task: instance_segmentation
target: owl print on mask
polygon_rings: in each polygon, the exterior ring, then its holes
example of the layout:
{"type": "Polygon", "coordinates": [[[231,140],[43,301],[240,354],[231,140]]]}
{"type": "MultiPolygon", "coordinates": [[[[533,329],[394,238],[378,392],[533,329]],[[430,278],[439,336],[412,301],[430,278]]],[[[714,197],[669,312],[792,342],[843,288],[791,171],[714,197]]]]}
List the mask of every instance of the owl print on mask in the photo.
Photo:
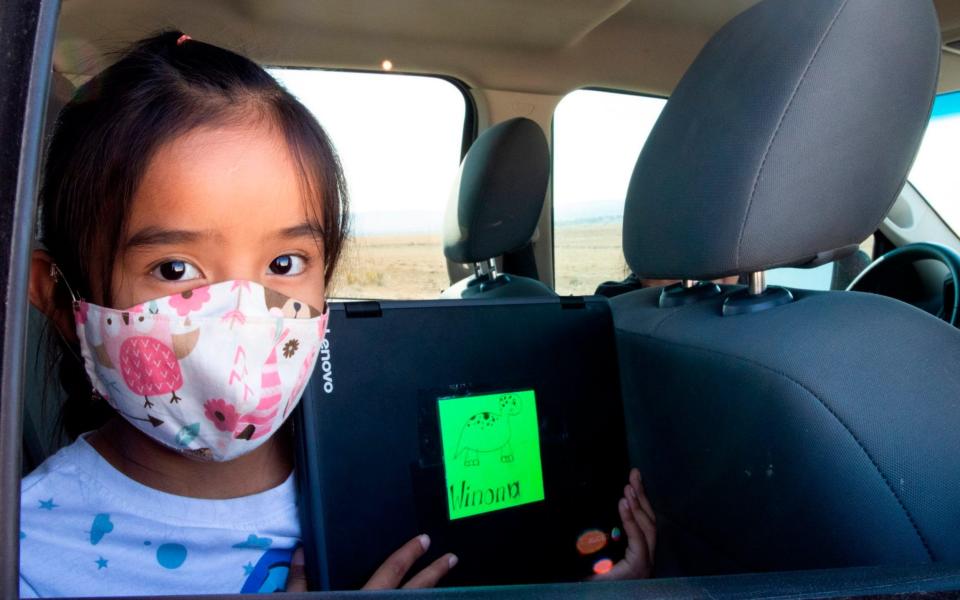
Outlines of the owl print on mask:
{"type": "Polygon", "coordinates": [[[200,334],[199,329],[180,333],[172,333],[170,319],[147,311],[130,310],[120,313],[105,313],[101,315],[101,344],[93,347],[98,362],[105,368],[119,370],[128,389],[144,398],[144,408],[153,408],[150,397],[170,395],[169,403],[177,403],[181,399],[176,393],[183,385],[183,377],[179,361],[187,357],[196,345],[200,334]]]}

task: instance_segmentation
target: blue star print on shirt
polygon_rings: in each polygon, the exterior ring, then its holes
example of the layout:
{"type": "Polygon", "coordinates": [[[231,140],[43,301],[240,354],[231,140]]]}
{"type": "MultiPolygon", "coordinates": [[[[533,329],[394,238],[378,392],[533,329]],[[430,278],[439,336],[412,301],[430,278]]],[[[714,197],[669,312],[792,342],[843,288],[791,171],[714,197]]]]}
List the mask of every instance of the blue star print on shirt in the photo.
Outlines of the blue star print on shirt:
{"type": "Polygon", "coordinates": [[[245,581],[240,593],[271,593],[285,590],[293,553],[296,547],[286,549],[270,549],[263,554],[245,581]]]}
{"type": "Polygon", "coordinates": [[[53,498],[46,500],[39,500],[39,509],[51,510],[59,506],[54,503],[53,498]]]}
{"type": "Polygon", "coordinates": [[[94,561],[95,562],[96,562],[98,566],[98,570],[102,569],[107,567],[108,560],[100,556],[98,560],[94,561]]]}

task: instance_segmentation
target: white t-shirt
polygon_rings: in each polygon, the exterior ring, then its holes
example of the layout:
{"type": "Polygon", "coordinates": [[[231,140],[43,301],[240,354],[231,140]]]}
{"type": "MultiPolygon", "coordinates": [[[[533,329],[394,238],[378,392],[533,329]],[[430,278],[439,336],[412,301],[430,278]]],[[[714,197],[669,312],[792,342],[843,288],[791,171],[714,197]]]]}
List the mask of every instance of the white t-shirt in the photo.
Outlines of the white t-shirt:
{"type": "Polygon", "coordinates": [[[277,487],[255,495],[227,500],[199,499],[168,494],[140,484],[115,469],[82,437],[57,453],[21,481],[20,594],[25,597],[231,593],[276,591],[285,588],[291,555],[301,539],[294,476],[277,487]]]}

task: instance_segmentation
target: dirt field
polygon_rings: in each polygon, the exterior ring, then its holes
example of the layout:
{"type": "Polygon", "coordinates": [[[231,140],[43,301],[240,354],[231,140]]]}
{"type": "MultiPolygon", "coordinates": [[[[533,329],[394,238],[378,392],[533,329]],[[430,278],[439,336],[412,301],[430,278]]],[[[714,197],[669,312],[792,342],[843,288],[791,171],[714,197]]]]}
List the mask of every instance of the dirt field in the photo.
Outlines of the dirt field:
{"type": "MultiPolygon", "coordinates": [[[[413,299],[437,298],[448,282],[440,235],[379,235],[355,238],[347,248],[332,290],[332,297],[345,298],[413,299]]],[[[557,226],[555,249],[557,289],[560,294],[592,294],[598,283],[608,279],[622,279],[625,275],[625,265],[620,247],[621,241],[621,224],[585,224],[557,226]]]]}
{"type": "Polygon", "coordinates": [[[448,284],[448,280],[440,235],[379,235],[354,238],[348,244],[337,272],[330,295],[339,298],[415,299],[436,298],[448,284]]]}
{"type": "Polygon", "coordinates": [[[556,289],[560,294],[588,295],[593,294],[598,284],[608,280],[620,280],[627,276],[628,271],[622,252],[622,225],[618,223],[605,223],[603,224],[592,224],[557,226],[555,230],[555,267],[556,289]]]}

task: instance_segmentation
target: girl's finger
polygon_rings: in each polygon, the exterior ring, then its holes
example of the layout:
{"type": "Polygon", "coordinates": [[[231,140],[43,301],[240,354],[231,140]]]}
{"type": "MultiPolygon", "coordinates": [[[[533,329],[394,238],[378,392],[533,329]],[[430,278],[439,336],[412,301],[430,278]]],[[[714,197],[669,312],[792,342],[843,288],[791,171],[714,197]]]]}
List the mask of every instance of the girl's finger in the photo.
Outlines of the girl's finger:
{"type": "Polygon", "coordinates": [[[647,546],[650,551],[649,556],[652,562],[653,554],[653,546],[655,545],[656,533],[656,525],[641,507],[639,500],[633,487],[627,485],[625,492],[632,517],[643,533],[647,546]]]}
{"type": "Polygon", "coordinates": [[[645,490],[642,483],[642,478],[638,469],[632,468],[629,475],[629,480],[637,495],[638,501],[641,507],[648,516],[651,521],[655,523],[656,519],[655,513],[645,493],[645,490]]]}
{"type": "Polygon", "coordinates": [[[424,534],[411,539],[391,555],[386,560],[375,572],[362,589],[396,589],[411,567],[429,548],[430,538],[424,534]]]}
{"type": "Polygon", "coordinates": [[[430,588],[435,586],[441,578],[447,574],[458,562],[456,555],[448,553],[436,560],[418,573],[402,587],[405,588],[430,588]]]}
{"type": "Polygon", "coordinates": [[[285,589],[286,592],[305,592],[308,590],[304,566],[304,555],[302,546],[296,549],[292,557],[286,584],[285,589]]]}
{"type": "Polygon", "coordinates": [[[616,563],[610,571],[594,575],[587,579],[596,581],[603,580],[618,580],[642,577],[647,569],[649,564],[648,560],[649,554],[646,548],[644,536],[634,519],[626,499],[622,499],[618,504],[618,509],[627,539],[628,547],[624,558],[616,563]]]}
{"type": "Polygon", "coordinates": [[[644,564],[649,564],[652,560],[652,555],[649,549],[646,536],[636,519],[627,499],[623,499],[620,503],[619,508],[621,519],[627,539],[626,559],[635,562],[639,561],[644,564]]]}

